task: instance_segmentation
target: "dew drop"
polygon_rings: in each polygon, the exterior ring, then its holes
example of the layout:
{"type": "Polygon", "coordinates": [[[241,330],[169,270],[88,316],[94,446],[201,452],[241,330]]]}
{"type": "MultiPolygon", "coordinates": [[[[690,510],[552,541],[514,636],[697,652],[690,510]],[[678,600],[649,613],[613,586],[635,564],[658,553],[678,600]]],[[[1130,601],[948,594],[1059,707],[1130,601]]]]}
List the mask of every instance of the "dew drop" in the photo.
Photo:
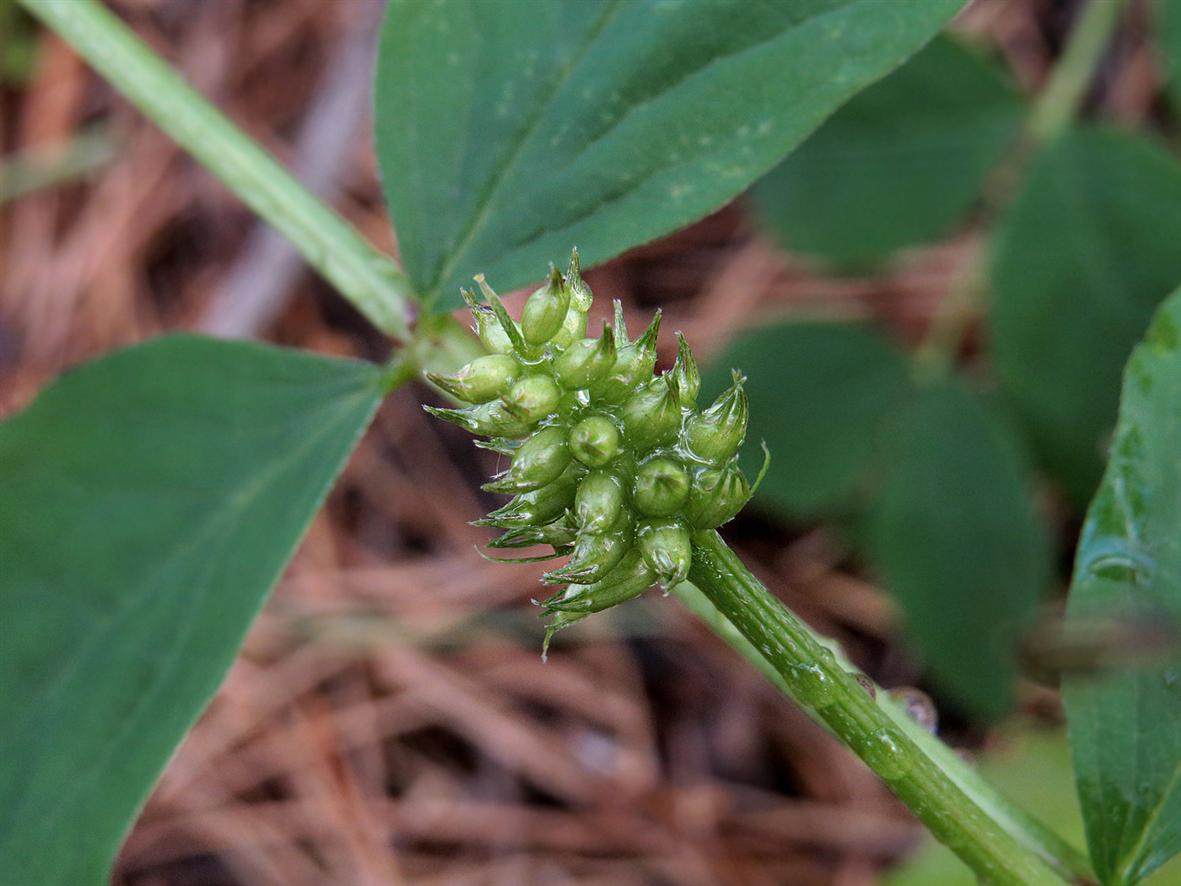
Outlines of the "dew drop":
{"type": "Polygon", "coordinates": [[[866,736],[859,744],[857,750],[862,758],[881,778],[892,781],[899,779],[906,775],[911,767],[911,761],[907,752],[903,750],[901,736],[890,729],[879,729],[866,736]]]}
{"type": "Polygon", "coordinates": [[[872,680],[864,673],[856,672],[850,672],[857,683],[864,689],[871,700],[876,699],[876,687],[872,680]]]}
{"type": "Polygon", "coordinates": [[[835,701],[833,684],[823,669],[817,663],[794,666],[792,670],[791,686],[799,701],[816,710],[828,707],[835,701]]]}
{"type": "Polygon", "coordinates": [[[907,715],[932,735],[936,733],[938,724],[938,712],[930,696],[921,690],[913,687],[901,687],[889,690],[889,697],[903,707],[907,715]]]}

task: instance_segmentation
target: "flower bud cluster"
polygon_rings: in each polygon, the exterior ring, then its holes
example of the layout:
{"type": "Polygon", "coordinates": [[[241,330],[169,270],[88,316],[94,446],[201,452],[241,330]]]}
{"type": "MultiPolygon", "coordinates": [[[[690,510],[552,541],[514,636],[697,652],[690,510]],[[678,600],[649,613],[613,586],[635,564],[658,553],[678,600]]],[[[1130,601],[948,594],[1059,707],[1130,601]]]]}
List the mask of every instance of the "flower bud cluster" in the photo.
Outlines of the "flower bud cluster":
{"type": "Polygon", "coordinates": [[[576,250],[566,275],[551,266],[547,282],[528,298],[518,323],[483,280],[477,277],[485,302],[465,291],[477,334],[489,352],[450,376],[427,374],[432,383],[469,406],[459,409],[426,408],[433,414],[490,439],[480,444],[512,457],[509,466],[483,488],[514,497],[478,523],[504,530],[489,546],[499,549],[549,545],[554,553],[537,559],[568,557],[566,564],[546,574],[543,581],[566,586],[540,604],[551,619],[545,643],[556,630],[659,585],[667,589],[686,579],[692,559],[691,533],[717,527],[734,517],[752,495],[752,486],[737,465],[737,453],[745,437],[748,405],[741,374],[734,373],[732,386],[705,410],[696,406],[700,382],[696,362],[683,336],[678,335],[678,354],[673,369],[654,376],[660,312],[640,337],[630,341],[618,301],[613,328],[605,323],[601,335],[587,337],[587,316],[593,296],[580,275],[576,250]]]}

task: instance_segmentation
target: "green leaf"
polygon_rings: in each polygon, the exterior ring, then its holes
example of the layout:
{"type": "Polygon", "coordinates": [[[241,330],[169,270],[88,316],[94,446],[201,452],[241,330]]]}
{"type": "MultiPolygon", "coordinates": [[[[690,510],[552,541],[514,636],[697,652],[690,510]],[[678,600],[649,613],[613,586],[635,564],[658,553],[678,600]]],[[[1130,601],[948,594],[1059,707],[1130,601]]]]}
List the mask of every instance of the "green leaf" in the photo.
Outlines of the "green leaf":
{"type": "Polygon", "coordinates": [[[1048,548],[1043,530],[1035,518],[1028,493],[1026,469],[1018,440],[965,386],[951,383],[926,390],[907,416],[895,442],[897,457],[870,520],[870,556],[903,609],[908,634],[931,669],[933,679],[950,699],[984,717],[996,717],[1008,708],[1017,671],[1017,643],[1037,604],[1048,573],[1048,548]]]}
{"type": "Polygon", "coordinates": [[[1029,431],[1044,465],[1062,482],[1078,506],[1085,506],[1099,479],[1116,414],[1121,369],[1157,305],[1181,278],[1181,164],[1146,138],[1112,131],[1085,129],[1068,134],[1047,149],[1030,172],[1023,191],[1001,225],[992,265],[994,300],[991,319],[996,368],[1002,384],[1029,431]]]}
{"type": "Polygon", "coordinates": [[[732,366],[748,374],[747,390],[750,404],[749,441],[743,452],[743,468],[753,477],[763,457],[757,442],[765,440],[772,454],[770,469],[758,493],[759,499],[791,516],[808,516],[853,504],[874,478],[875,458],[880,455],[884,428],[914,394],[904,355],[870,328],[860,326],[820,322],[790,322],[760,328],[734,342],[722,355],[712,361],[703,381],[703,401],[728,386],[732,366]]]}
{"type": "Polygon", "coordinates": [[[420,294],[451,299],[460,285],[481,270],[504,289],[534,280],[538,268],[578,245],[588,263],[598,262],[687,224],[722,205],[772,167],[846,100],[920,48],[963,4],[962,0],[786,0],[737,6],[724,0],[494,2],[490,0],[392,1],[382,30],[376,84],[377,152],[405,266],[420,294]]]}
{"type": "Polygon", "coordinates": [[[1181,7],[1173,0],[1155,0],[1153,7],[1160,48],[1165,85],[1171,100],[1175,118],[1181,115],[1181,7]]]}
{"type": "Polygon", "coordinates": [[[222,680],[250,623],[381,398],[380,370],[375,366],[256,345],[180,336],[156,340],[73,370],[44,391],[30,408],[0,425],[0,796],[0,883],[83,886],[103,883],[119,843],[167,760],[222,680]]]}
{"type": "MultiPolygon", "coordinates": [[[[1166,301],[1128,363],[1110,463],[1088,512],[1077,553],[1068,611],[1071,618],[1087,619],[1164,612],[1181,619],[1181,391],[1181,289],[1166,301]]],[[[1077,778],[1092,859],[1105,884],[1133,884],[1181,849],[1181,663],[1174,659],[1154,666],[1112,671],[1100,677],[1070,679],[1064,686],[1077,778]]]]}
{"type": "Polygon", "coordinates": [[[839,265],[860,267],[904,247],[938,238],[972,207],[989,173],[1019,129],[1022,105],[1007,78],[995,64],[948,38],[938,38],[894,73],[854,98],[751,191],[755,209],[778,240],[788,249],[816,254],[839,265]]]}

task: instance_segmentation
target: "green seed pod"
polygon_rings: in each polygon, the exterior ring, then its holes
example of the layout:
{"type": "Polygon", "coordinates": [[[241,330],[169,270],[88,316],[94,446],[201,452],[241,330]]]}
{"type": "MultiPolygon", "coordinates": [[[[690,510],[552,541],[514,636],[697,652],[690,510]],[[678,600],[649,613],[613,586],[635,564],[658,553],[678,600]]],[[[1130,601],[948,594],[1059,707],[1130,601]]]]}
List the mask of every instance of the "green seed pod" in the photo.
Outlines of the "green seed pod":
{"type": "Polygon", "coordinates": [[[535,374],[520,379],[512,385],[507,393],[503,396],[502,401],[508,412],[524,422],[532,424],[537,422],[553,413],[561,398],[562,392],[552,378],[547,375],[535,374]]]}
{"type": "Polygon", "coordinates": [[[569,439],[570,452],[581,462],[591,468],[602,467],[611,461],[619,451],[620,435],[614,424],[608,419],[602,416],[591,416],[579,422],[570,432],[569,439]]]}
{"type": "Polygon", "coordinates": [[[497,549],[530,547],[536,545],[549,545],[556,549],[569,547],[575,543],[578,533],[568,513],[564,513],[560,518],[541,526],[527,526],[508,529],[502,535],[488,543],[488,547],[497,549]]]}
{"type": "Polygon", "coordinates": [[[532,427],[508,411],[500,401],[494,401],[460,409],[452,409],[423,406],[426,412],[462,427],[472,433],[487,436],[512,437],[524,436],[532,427]]]}
{"type": "Polygon", "coordinates": [[[649,451],[659,445],[670,442],[681,426],[681,404],[675,380],[671,375],[665,374],[655,379],[636,393],[623,404],[620,415],[628,441],[640,452],[649,451]]]}
{"type": "Polygon", "coordinates": [[[467,364],[454,375],[446,376],[428,372],[426,376],[429,381],[461,400],[473,403],[482,403],[496,398],[505,393],[521,371],[521,365],[511,356],[497,353],[479,357],[467,364]]]}
{"type": "Polygon", "coordinates": [[[578,389],[585,388],[606,376],[615,364],[617,354],[613,337],[605,325],[603,333],[598,339],[586,338],[572,343],[554,360],[554,370],[560,384],[567,389],[578,389]]]}
{"type": "Polygon", "coordinates": [[[501,493],[518,493],[534,490],[556,479],[570,463],[571,456],[567,441],[567,433],[564,428],[552,426],[540,429],[518,449],[508,470],[494,480],[483,487],[486,491],[501,493]]]}
{"type": "Polygon", "coordinates": [[[692,492],[685,506],[685,514],[691,526],[696,529],[716,528],[732,519],[749,500],[752,494],[750,484],[734,461],[721,468],[710,468],[702,470],[695,479],[692,492]]]}
{"type": "Polygon", "coordinates": [[[680,462],[672,458],[661,456],[650,460],[642,465],[636,473],[633,491],[633,500],[637,508],[646,516],[667,516],[673,514],[683,506],[688,498],[690,489],[690,476],[680,462]]]}
{"type": "Polygon", "coordinates": [[[535,527],[550,523],[561,517],[574,503],[580,480],[586,470],[573,462],[557,479],[539,489],[517,495],[505,505],[489,514],[486,518],[474,521],[474,525],[491,526],[504,529],[521,528],[531,526],[535,527]]]}
{"type": "MultiPolygon", "coordinates": [[[[461,289],[461,293],[471,312],[475,325],[473,329],[489,352],[496,354],[509,354],[518,349],[516,345],[524,342],[520,335],[519,328],[499,303],[499,312],[491,306],[479,304],[473,292],[467,289],[461,289]],[[504,325],[507,319],[508,326],[504,325]]],[[[492,292],[480,278],[480,282],[487,292],[492,292]]],[[[493,291],[491,297],[496,298],[493,291]]]]}
{"type": "Polygon", "coordinates": [[[692,558],[690,530],[682,523],[676,520],[653,521],[642,525],[637,534],[639,549],[645,563],[655,574],[659,583],[667,591],[687,578],[692,558]]]}
{"type": "Polygon", "coordinates": [[[608,531],[601,533],[580,533],[566,566],[546,574],[543,579],[548,583],[590,584],[603,578],[633,546],[632,517],[624,508],[614,526],[608,531]]]}
{"type": "Polygon", "coordinates": [[[685,425],[685,441],[692,453],[703,460],[717,464],[725,461],[735,455],[742,443],[746,432],[748,413],[748,401],[743,387],[744,377],[735,370],[733,374],[733,384],[704,412],[690,416],[685,425]]]}
{"type": "Polygon", "coordinates": [[[687,407],[691,407],[695,404],[700,385],[700,375],[696,361],[683,334],[677,331],[678,351],[672,374],[676,380],[682,404],[687,407]]]}
{"type": "Polygon", "coordinates": [[[595,471],[586,476],[579,486],[574,505],[575,521],[582,533],[601,533],[613,526],[619,518],[624,505],[624,493],[622,484],[617,477],[607,471],[595,471]]]}
{"type": "Polygon", "coordinates": [[[555,336],[562,327],[570,302],[570,293],[559,270],[551,264],[549,279],[546,285],[535,291],[527,300],[522,313],[521,328],[525,341],[533,345],[543,344],[555,336]]]}

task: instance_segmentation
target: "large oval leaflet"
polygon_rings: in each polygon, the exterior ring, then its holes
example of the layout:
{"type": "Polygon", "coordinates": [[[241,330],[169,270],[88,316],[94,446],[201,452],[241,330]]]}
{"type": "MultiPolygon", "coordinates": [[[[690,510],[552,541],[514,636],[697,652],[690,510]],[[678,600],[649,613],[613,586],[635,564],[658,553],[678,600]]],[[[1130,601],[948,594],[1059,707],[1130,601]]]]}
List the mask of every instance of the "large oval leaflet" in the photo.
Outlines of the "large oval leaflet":
{"type": "MultiPolygon", "coordinates": [[[[1086,620],[1151,618],[1156,625],[1178,624],[1181,619],[1181,481],[1176,464],[1181,441],[1181,289],[1164,302],[1125,370],[1119,417],[1107,470],[1087,514],[1076,558],[1068,612],[1072,619],[1086,620]]],[[[1181,849],[1181,663],[1174,657],[1150,665],[1112,670],[1098,675],[1072,677],[1064,683],[1064,700],[1070,728],[1073,762],[1091,856],[1103,883],[1127,885],[1145,878],[1181,849]]]]}
{"type": "Polygon", "coordinates": [[[699,383],[696,363],[684,337],[678,337],[678,356],[672,369],[653,377],[660,313],[638,340],[630,341],[618,301],[614,328],[605,327],[600,337],[571,339],[568,330],[585,332],[591,294],[580,274],[577,250],[565,275],[552,268],[547,282],[526,301],[521,324],[509,316],[493,290],[480,280],[488,305],[481,305],[467,292],[478,334],[500,359],[513,361],[497,371],[499,400],[470,396],[470,381],[489,357],[481,357],[452,376],[427,375],[434,384],[472,405],[462,409],[427,408],[432,414],[494,439],[492,446],[513,456],[509,468],[485,486],[488,491],[518,494],[480,522],[506,531],[491,546],[504,549],[547,543],[554,551],[546,559],[569,556],[569,563],[546,574],[546,582],[569,585],[541,604],[551,618],[545,645],[556,630],[640,593],[657,583],[668,589],[686,579],[692,561],[691,532],[715,528],[732,518],[753,493],[736,460],[748,422],[743,376],[735,372],[732,386],[704,410],[695,404],[699,383]],[[549,391],[535,409],[521,410],[522,388],[549,391]],[[501,335],[490,330],[487,317],[495,317],[501,335]]]}
{"type": "Polygon", "coordinates": [[[377,154],[404,264],[417,292],[429,300],[450,299],[475,267],[505,288],[527,284],[545,260],[579,242],[588,261],[599,262],[696,220],[732,199],[775,165],[845,102],[917,51],[964,5],[964,0],[779,0],[773,3],[745,3],[734,0],[550,0],[546,3],[391,0],[381,35],[375,85],[377,154]]]}

